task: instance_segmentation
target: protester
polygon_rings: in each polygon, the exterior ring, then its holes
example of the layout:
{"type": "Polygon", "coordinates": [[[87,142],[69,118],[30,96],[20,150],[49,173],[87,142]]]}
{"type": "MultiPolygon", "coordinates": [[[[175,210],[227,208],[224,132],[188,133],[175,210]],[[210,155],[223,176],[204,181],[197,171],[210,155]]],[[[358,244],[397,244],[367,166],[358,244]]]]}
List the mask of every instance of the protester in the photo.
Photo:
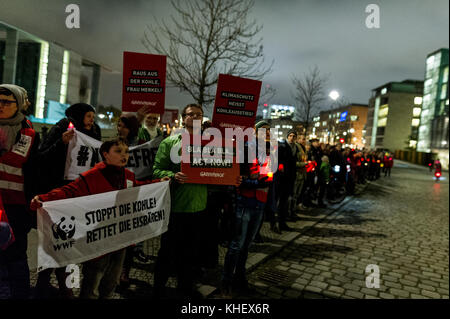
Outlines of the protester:
{"type": "Polygon", "coordinates": [[[122,113],[119,118],[117,125],[117,133],[118,137],[125,139],[127,142],[128,146],[133,146],[138,145],[138,135],[139,125],[137,117],[132,113],[122,113]]]}
{"type": "MultiPolygon", "coordinates": [[[[144,182],[135,181],[134,173],[125,168],[129,157],[128,146],[125,141],[119,138],[114,140],[104,142],[100,147],[100,151],[103,161],[95,165],[95,167],[86,172],[81,174],[81,177],[70,183],[62,187],[54,189],[46,194],[35,196],[31,203],[31,208],[35,211],[38,207],[42,207],[42,202],[91,195],[138,186],[153,182],[158,182],[159,180],[144,182]],[[132,180],[131,186],[127,183],[132,180]]],[[[125,249],[121,249],[100,257],[88,261],[83,264],[83,278],[81,287],[80,298],[85,299],[110,299],[119,280],[125,255],[125,249]]],[[[170,180],[167,178],[161,180],[170,180]]]]}
{"type": "Polygon", "coordinates": [[[7,270],[8,276],[6,280],[9,284],[11,299],[28,299],[30,292],[30,277],[27,259],[27,241],[28,233],[35,223],[27,204],[36,191],[34,184],[36,177],[38,158],[39,135],[32,128],[31,124],[22,113],[22,109],[25,104],[24,92],[20,87],[10,84],[0,84],[0,197],[3,201],[4,211],[10,227],[15,238],[14,242],[4,250],[0,251],[0,261],[7,270]]]}
{"type": "Polygon", "coordinates": [[[293,130],[289,130],[285,140],[280,144],[279,151],[279,163],[283,169],[280,169],[280,188],[279,217],[279,225],[281,231],[285,230],[288,231],[292,230],[286,223],[287,219],[295,220],[295,205],[293,205],[293,193],[296,177],[296,162],[297,154],[299,151],[295,143],[298,134],[293,130]]]}
{"type": "MultiPolygon", "coordinates": [[[[47,136],[39,148],[40,155],[45,159],[42,164],[39,170],[39,193],[44,193],[67,184],[72,180],[66,180],[64,175],[69,141],[75,136],[75,129],[97,140],[101,141],[101,132],[100,128],[94,121],[95,110],[91,105],[83,103],[77,103],[70,106],[65,112],[66,118],[63,118],[52,127],[47,136]],[[68,126],[72,123],[73,128],[68,126]]],[[[47,298],[56,293],[55,288],[50,284],[50,279],[53,269],[49,268],[39,272],[36,287],[36,298],[47,298]]],[[[59,291],[59,296],[63,298],[73,299],[73,294],[72,290],[66,286],[66,279],[68,275],[64,268],[55,269],[55,274],[58,281],[59,291]]]]}
{"type": "Polygon", "coordinates": [[[393,168],[393,156],[388,153],[386,153],[383,159],[384,169],[385,175],[384,175],[385,177],[389,176],[390,177],[392,166],[393,168]]]}
{"type": "MultiPolygon", "coordinates": [[[[127,112],[121,114],[118,121],[117,126],[117,132],[118,137],[123,139],[127,141],[128,146],[134,146],[138,144],[138,137],[139,123],[137,117],[133,113],[127,112]]],[[[138,244],[128,247],[126,251],[126,254],[123,266],[123,269],[120,280],[120,288],[124,289],[129,287],[130,283],[129,275],[133,261],[133,257],[136,257],[140,262],[147,263],[151,258],[145,254],[143,250],[143,242],[138,243],[138,244]]]]}
{"type": "MultiPolygon", "coordinates": [[[[207,186],[202,184],[187,184],[188,176],[180,171],[180,164],[173,161],[172,156],[181,155],[182,134],[178,133],[168,137],[162,141],[157,152],[154,165],[154,177],[159,178],[167,176],[172,178],[174,182],[171,189],[172,205],[169,223],[168,231],[161,236],[161,244],[155,266],[154,281],[154,298],[161,298],[165,296],[165,286],[169,277],[171,268],[175,267],[177,276],[178,292],[183,298],[202,298],[194,288],[194,269],[199,253],[199,240],[205,240],[201,226],[207,206],[207,186]],[[178,148],[178,152],[172,150],[178,148]]],[[[199,130],[194,134],[200,134],[201,123],[203,116],[203,108],[197,104],[189,104],[182,110],[182,119],[185,130],[191,137],[194,133],[194,119],[199,122],[199,130]]]]}
{"type": "MultiPolygon", "coordinates": [[[[142,125],[139,129],[138,134],[139,142],[142,143],[150,141],[160,136],[163,136],[163,132],[161,130],[158,125],[159,118],[159,114],[149,113],[145,114],[145,118],[142,125]]],[[[140,113],[138,111],[138,121],[143,116],[141,113],[145,111],[145,108],[140,110],[140,113]]]]}
{"type": "Polygon", "coordinates": [[[324,155],[321,159],[321,164],[318,176],[319,191],[318,202],[318,207],[323,208],[327,207],[326,206],[323,201],[324,195],[328,184],[330,179],[330,167],[329,160],[328,156],[324,155]]]}
{"type": "MultiPolygon", "coordinates": [[[[306,139],[305,135],[301,134],[302,135],[298,135],[296,145],[298,149],[296,161],[296,178],[294,186],[293,195],[293,204],[292,202],[293,207],[297,207],[298,202],[301,201],[302,196],[304,193],[305,188],[304,186],[306,179],[307,152],[306,149],[306,139]]],[[[307,209],[301,202],[299,208],[304,210],[307,209]]]]}
{"type": "MultiPolygon", "coordinates": [[[[256,151],[257,157],[253,159],[246,156],[244,163],[240,165],[242,181],[237,191],[233,238],[228,248],[225,258],[221,289],[224,297],[230,297],[234,289],[241,293],[247,294],[251,291],[248,285],[245,266],[247,260],[249,247],[254,239],[259,227],[262,222],[265,203],[267,202],[267,198],[271,176],[274,170],[271,166],[270,159],[270,143],[266,145],[265,156],[261,158],[258,152],[258,140],[248,142],[257,144],[254,147],[256,151]]],[[[270,128],[266,122],[261,125],[258,122],[255,127],[262,128],[270,128]]],[[[247,156],[248,143],[244,151],[247,156]]]]}

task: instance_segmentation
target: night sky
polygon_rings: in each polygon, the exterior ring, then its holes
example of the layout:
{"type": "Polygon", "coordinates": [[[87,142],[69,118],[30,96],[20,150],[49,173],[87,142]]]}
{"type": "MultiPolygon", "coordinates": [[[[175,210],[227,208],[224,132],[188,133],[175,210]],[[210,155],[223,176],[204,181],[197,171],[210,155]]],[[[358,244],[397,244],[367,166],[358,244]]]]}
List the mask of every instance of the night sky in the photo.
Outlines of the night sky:
{"type": "MultiPolygon", "coordinates": [[[[383,1],[341,0],[293,0],[287,1],[257,0],[250,16],[263,25],[262,36],[267,61],[275,60],[272,73],[263,79],[264,85],[269,84],[277,89],[277,94],[270,103],[294,105],[292,78],[294,74],[301,75],[314,65],[318,66],[322,74],[330,76],[327,91],[335,89],[350,102],[367,104],[372,89],[391,81],[401,81],[405,79],[424,79],[426,55],[440,48],[449,46],[449,0],[422,1],[418,0],[389,0],[383,1]],[[372,2],[380,6],[380,29],[368,29],[365,25],[367,14],[364,9],[372,2]]],[[[43,38],[58,43],[81,54],[87,58],[113,69],[115,74],[102,73],[99,104],[121,106],[122,51],[148,52],[141,43],[145,27],[156,16],[163,19],[173,13],[169,1],[119,0],[79,0],[75,1],[55,0],[0,0],[0,20],[43,38]],[[79,4],[81,13],[81,29],[67,29],[65,25],[65,7],[71,3],[79,4]]],[[[193,101],[190,97],[179,93],[178,89],[168,89],[166,96],[166,106],[183,106],[193,101]]],[[[331,99],[324,107],[330,107],[331,99]]]]}

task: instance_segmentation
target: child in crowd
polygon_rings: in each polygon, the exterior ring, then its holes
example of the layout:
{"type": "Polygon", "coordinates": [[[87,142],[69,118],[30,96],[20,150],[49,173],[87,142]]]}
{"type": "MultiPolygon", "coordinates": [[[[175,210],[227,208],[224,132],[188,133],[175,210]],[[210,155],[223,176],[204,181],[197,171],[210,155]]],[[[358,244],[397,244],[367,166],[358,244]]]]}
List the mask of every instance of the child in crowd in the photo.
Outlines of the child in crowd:
{"type": "MultiPolygon", "coordinates": [[[[100,153],[102,157],[103,161],[99,163],[93,168],[86,172],[81,174],[79,178],[65,186],[53,190],[46,194],[35,196],[31,203],[31,209],[35,210],[42,206],[42,202],[90,195],[123,189],[160,181],[158,180],[140,182],[135,180],[134,173],[125,168],[129,157],[128,145],[125,140],[119,138],[103,143],[100,148],[100,153]]],[[[80,298],[87,299],[110,299],[119,281],[126,249],[119,250],[97,258],[85,262],[83,266],[83,278],[80,295],[80,298]]],[[[160,180],[168,180],[171,179],[167,177],[160,180]]]]}

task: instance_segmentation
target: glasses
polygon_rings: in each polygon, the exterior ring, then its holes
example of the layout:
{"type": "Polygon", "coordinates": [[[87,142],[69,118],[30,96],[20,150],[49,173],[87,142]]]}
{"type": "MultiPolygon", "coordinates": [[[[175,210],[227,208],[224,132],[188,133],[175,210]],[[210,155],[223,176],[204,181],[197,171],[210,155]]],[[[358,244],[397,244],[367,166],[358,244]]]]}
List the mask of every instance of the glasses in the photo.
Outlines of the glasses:
{"type": "Polygon", "coordinates": [[[14,101],[12,100],[6,100],[2,99],[1,101],[0,99],[0,105],[3,105],[8,107],[9,106],[14,103],[16,103],[15,99],[14,101]]]}
{"type": "Polygon", "coordinates": [[[185,115],[189,117],[201,117],[204,115],[201,113],[186,113],[185,115]]]}

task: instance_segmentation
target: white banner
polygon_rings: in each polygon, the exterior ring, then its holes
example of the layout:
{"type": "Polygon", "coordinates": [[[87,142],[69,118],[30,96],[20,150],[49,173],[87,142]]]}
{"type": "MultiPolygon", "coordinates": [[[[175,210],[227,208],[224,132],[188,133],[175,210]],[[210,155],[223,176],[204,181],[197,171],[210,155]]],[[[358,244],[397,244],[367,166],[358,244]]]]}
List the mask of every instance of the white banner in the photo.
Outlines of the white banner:
{"type": "MultiPolygon", "coordinates": [[[[74,180],[79,177],[79,175],[95,166],[95,164],[101,161],[101,156],[99,153],[99,149],[102,143],[79,131],[75,131],[75,136],[70,140],[66,159],[65,174],[65,180],[74,180]]],[[[139,145],[129,147],[130,158],[126,167],[135,173],[136,179],[140,179],[147,178],[151,175],[155,156],[158,149],[159,145],[163,138],[162,136],[161,136],[149,142],[139,145]]]]}
{"type": "Polygon", "coordinates": [[[167,231],[170,213],[171,200],[168,181],[120,190],[75,198],[44,202],[43,207],[38,209],[37,219],[38,233],[38,271],[48,268],[57,268],[79,263],[107,254],[159,235],[167,231]]]}

